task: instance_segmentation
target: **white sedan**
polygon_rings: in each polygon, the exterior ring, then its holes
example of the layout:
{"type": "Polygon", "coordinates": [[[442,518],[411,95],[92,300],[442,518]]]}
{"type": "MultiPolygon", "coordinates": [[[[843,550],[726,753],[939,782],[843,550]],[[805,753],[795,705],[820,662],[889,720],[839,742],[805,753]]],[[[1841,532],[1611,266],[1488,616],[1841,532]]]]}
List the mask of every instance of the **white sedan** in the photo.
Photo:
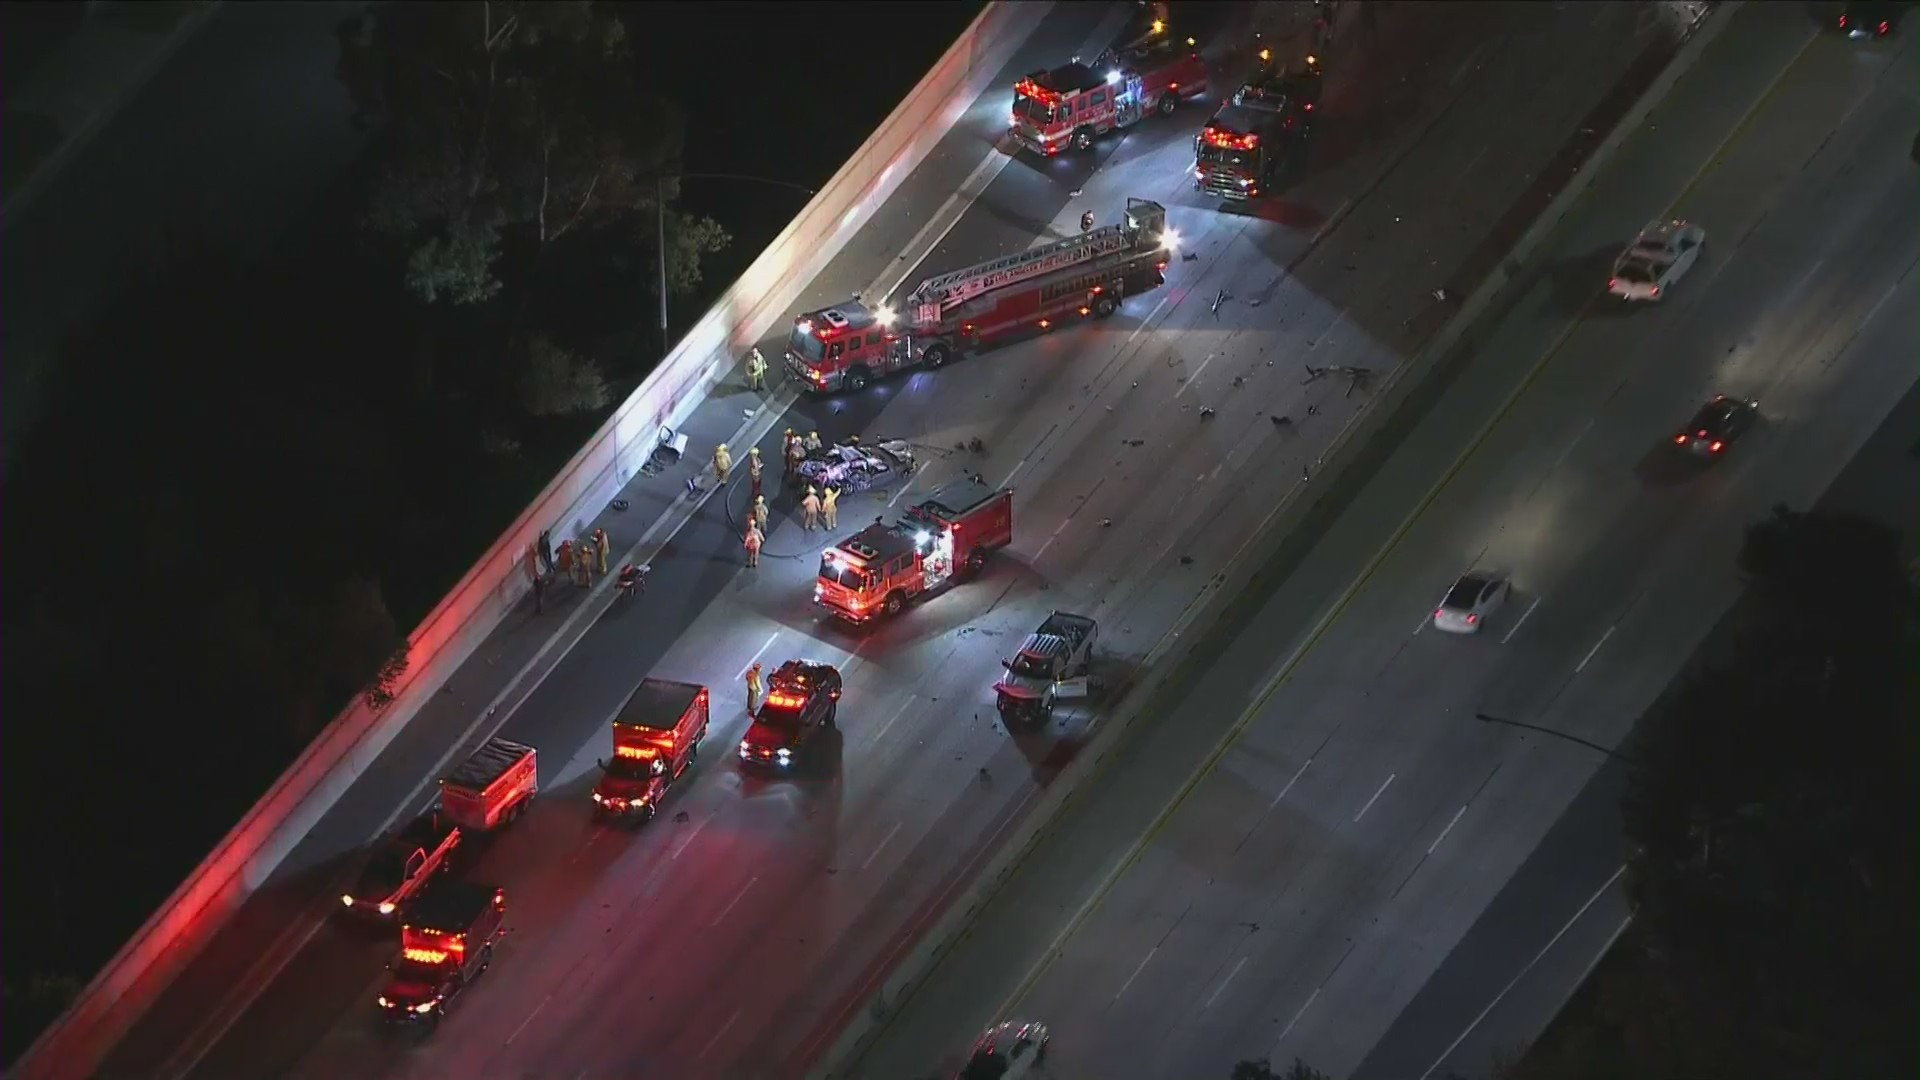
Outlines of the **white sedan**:
{"type": "Polygon", "coordinates": [[[1627,300],[1659,300],[1695,264],[1706,240],[1706,234],[1700,226],[1681,220],[1650,223],[1626,251],[1616,260],[1609,283],[1609,293],[1627,300]]]}
{"type": "Polygon", "coordinates": [[[1433,625],[1439,630],[1452,633],[1477,634],[1485,621],[1504,602],[1510,591],[1509,582],[1502,576],[1484,573],[1467,573],[1457,580],[1433,614],[1433,625]]]}

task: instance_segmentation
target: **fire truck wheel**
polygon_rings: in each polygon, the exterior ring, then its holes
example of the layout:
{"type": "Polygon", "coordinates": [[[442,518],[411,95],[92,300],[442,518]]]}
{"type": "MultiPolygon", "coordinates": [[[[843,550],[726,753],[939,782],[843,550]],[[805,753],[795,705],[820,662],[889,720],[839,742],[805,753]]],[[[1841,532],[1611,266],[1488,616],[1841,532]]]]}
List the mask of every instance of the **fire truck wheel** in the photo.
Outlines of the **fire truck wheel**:
{"type": "Polygon", "coordinates": [[[1174,94],[1169,93],[1162,96],[1156,104],[1156,110],[1162,117],[1171,116],[1176,109],[1178,103],[1174,94]]]}
{"type": "Polygon", "coordinates": [[[868,378],[864,369],[856,367],[848,370],[843,378],[848,391],[859,391],[867,384],[868,378]]]}
{"type": "Polygon", "coordinates": [[[1118,308],[1117,302],[1110,296],[1102,296],[1096,300],[1093,306],[1094,313],[1097,317],[1105,318],[1114,314],[1118,308]]]}
{"type": "Polygon", "coordinates": [[[1075,150],[1081,152],[1089,151],[1093,145],[1093,132],[1091,128],[1083,127],[1074,132],[1072,143],[1075,150]]]}
{"type": "Polygon", "coordinates": [[[938,368],[947,363],[952,357],[946,345],[936,343],[928,347],[923,354],[925,364],[930,368],[938,368]]]}
{"type": "Polygon", "coordinates": [[[889,616],[897,615],[903,606],[902,596],[898,591],[889,594],[885,601],[884,607],[885,613],[889,616]]]}

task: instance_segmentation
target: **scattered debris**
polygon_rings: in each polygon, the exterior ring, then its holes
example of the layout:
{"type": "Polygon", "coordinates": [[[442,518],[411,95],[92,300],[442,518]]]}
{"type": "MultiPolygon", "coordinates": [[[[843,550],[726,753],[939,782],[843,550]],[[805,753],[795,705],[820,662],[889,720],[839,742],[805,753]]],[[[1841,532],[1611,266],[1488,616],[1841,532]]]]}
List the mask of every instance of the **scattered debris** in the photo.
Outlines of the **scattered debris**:
{"type": "Polygon", "coordinates": [[[1111,527],[1113,523],[1111,518],[1103,518],[1101,522],[1101,527],[1111,527]]]}
{"type": "Polygon", "coordinates": [[[1144,439],[1122,439],[1122,444],[1131,447],[1140,447],[1144,445],[1144,439]]]}
{"type": "Polygon", "coordinates": [[[616,512],[626,512],[630,507],[630,503],[627,499],[621,498],[616,498],[610,502],[609,507],[616,512]]]}
{"type": "Polygon", "coordinates": [[[1193,557],[1189,555],[1184,555],[1179,558],[1180,565],[1185,566],[1192,565],[1194,561],[1193,557]]]}
{"type": "Polygon", "coordinates": [[[1182,254],[1182,261],[1187,262],[1196,261],[1199,257],[1197,252],[1187,252],[1182,254]]]}
{"type": "Polygon", "coordinates": [[[684,809],[675,813],[673,820],[678,824],[684,824],[690,821],[690,813],[684,809]]]}
{"type": "Polygon", "coordinates": [[[1244,386],[1245,380],[1243,376],[1235,376],[1232,380],[1231,385],[1235,388],[1239,388],[1244,386]]]}
{"type": "Polygon", "coordinates": [[[986,453],[983,441],[979,437],[974,437],[968,441],[967,448],[977,454],[982,454],[986,453]]]}
{"type": "Polygon", "coordinates": [[[1306,411],[1309,416],[1317,415],[1318,411],[1317,404],[1309,404],[1306,411]]]}
{"type": "Polygon", "coordinates": [[[1277,414],[1269,417],[1270,421],[1277,427],[1284,427],[1291,424],[1291,420],[1289,416],[1282,414],[1277,414]]]}
{"type": "Polygon", "coordinates": [[[1217,319],[1219,309],[1231,296],[1223,289],[1218,291],[1210,309],[1217,319]]]}
{"type": "Polygon", "coordinates": [[[1202,420],[1212,419],[1216,412],[1210,407],[1203,407],[1199,415],[1202,420]]]}
{"type": "Polygon", "coordinates": [[[1447,298],[1447,294],[1445,288],[1437,288],[1430,293],[1436,301],[1444,302],[1447,298]]]}

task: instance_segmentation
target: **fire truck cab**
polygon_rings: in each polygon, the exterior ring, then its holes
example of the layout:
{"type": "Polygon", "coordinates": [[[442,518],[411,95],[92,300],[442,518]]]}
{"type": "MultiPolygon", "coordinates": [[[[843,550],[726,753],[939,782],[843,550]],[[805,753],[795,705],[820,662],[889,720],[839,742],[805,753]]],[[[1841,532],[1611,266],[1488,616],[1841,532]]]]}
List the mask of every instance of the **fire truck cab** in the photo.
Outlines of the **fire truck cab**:
{"type": "Polygon", "coordinates": [[[710,693],[701,685],[649,678],[642,682],[612,722],[613,758],[598,761],[603,774],[591,793],[596,815],[642,824],[652,819],[668,789],[691,767],[708,729],[710,693]]]}
{"type": "Polygon", "coordinates": [[[1205,92],[1208,73],[1191,37],[1177,43],[1161,22],[1159,28],[1134,47],[1106,50],[1091,66],[1076,60],[1056,68],[1032,72],[1016,84],[1009,128],[1017,143],[1048,157],[1070,147],[1077,151],[1089,151],[1098,135],[1130,126],[1148,115],[1170,116],[1181,101],[1205,92]]]}
{"type": "MultiPolygon", "coordinates": [[[[791,332],[785,356],[787,368],[805,390],[817,393],[860,389],[869,382],[915,363],[902,338],[890,331],[891,318],[877,313],[856,298],[798,317],[791,332]]],[[[927,359],[932,367],[946,359],[945,353],[927,359]]]]}
{"type": "Polygon", "coordinates": [[[814,599],[838,618],[857,624],[896,614],[910,601],[945,587],[983,567],[989,554],[1012,543],[1012,488],[991,489],[967,479],[948,484],[908,510],[900,521],[891,525],[877,523],[823,553],[814,599]]]}
{"type": "Polygon", "coordinates": [[[1195,137],[1194,188],[1230,200],[1254,199],[1281,179],[1289,163],[1298,158],[1310,133],[1313,110],[1318,91],[1317,58],[1309,53],[1299,69],[1269,64],[1270,51],[1262,50],[1263,70],[1223,105],[1195,137]]]}
{"type": "Polygon", "coordinates": [[[494,945],[504,933],[505,890],[493,886],[451,881],[422,899],[401,926],[401,955],[389,967],[391,974],[377,1002],[384,1019],[391,1024],[417,1025],[428,1031],[437,1026],[456,996],[489,968],[494,945]]]}

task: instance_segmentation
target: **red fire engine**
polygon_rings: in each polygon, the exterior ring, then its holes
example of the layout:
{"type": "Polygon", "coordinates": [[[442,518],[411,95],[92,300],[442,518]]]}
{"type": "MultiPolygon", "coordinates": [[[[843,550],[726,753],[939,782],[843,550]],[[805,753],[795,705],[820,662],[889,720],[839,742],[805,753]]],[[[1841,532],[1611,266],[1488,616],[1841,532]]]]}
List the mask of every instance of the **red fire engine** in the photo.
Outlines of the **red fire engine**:
{"type": "Polygon", "coordinates": [[[1222,106],[1195,137],[1194,188],[1230,200],[1252,199],[1280,180],[1290,166],[1304,151],[1320,80],[1317,57],[1309,53],[1299,65],[1273,65],[1270,50],[1260,50],[1262,65],[1252,80],[1235,93],[1230,102],[1222,106]]]}
{"type": "Polygon", "coordinates": [[[904,301],[899,317],[886,305],[875,311],[855,299],[796,318],[785,355],[788,370],[808,391],[856,390],[882,375],[920,364],[935,368],[960,355],[1017,334],[1048,330],[1075,318],[1112,316],[1126,297],[1159,287],[1178,236],[1167,228],[1165,207],[1147,200],[1129,199],[1121,222],[923,281],[904,301]]]}
{"type": "Polygon", "coordinates": [[[1191,37],[1179,46],[1166,32],[1164,23],[1156,22],[1146,41],[1133,47],[1104,52],[1091,66],[1075,61],[1054,69],[1032,72],[1016,84],[1010,126],[1015,142],[1049,157],[1070,146],[1080,152],[1091,148],[1097,135],[1132,125],[1148,115],[1170,116],[1181,100],[1205,93],[1208,73],[1191,37]]]}
{"type": "Polygon", "coordinates": [[[991,489],[968,479],[946,485],[908,510],[900,522],[889,526],[877,523],[823,553],[814,598],[835,615],[855,624],[897,614],[908,601],[954,583],[959,577],[979,571],[991,552],[1012,543],[1012,488],[991,489]]]}

